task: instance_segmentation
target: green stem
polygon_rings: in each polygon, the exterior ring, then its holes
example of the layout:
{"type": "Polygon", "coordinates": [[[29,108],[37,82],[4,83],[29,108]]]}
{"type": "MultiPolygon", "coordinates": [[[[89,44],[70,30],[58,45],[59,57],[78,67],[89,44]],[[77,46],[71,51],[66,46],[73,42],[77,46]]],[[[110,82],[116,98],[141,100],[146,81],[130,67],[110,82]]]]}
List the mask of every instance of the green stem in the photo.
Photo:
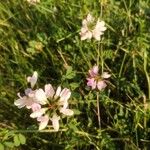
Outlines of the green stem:
{"type": "Polygon", "coordinates": [[[121,76],[122,72],[125,61],[127,54],[125,52],[123,59],[120,69],[119,74],[119,79],[121,76]]]}
{"type": "Polygon", "coordinates": [[[82,56],[84,60],[85,60],[89,67],[90,69],[91,66],[89,62],[86,58],[86,57],[83,52],[82,50],[82,46],[81,45],[79,49],[82,56]]]}
{"type": "Polygon", "coordinates": [[[150,101],[150,79],[149,75],[147,71],[147,53],[148,52],[144,51],[144,70],[146,77],[148,85],[148,98],[150,101]]]}
{"type": "Polygon", "coordinates": [[[99,93],[97,91],[97,114],[99,127],[101,130],[101,122],[100,111],[99,98],[99,93]]]}

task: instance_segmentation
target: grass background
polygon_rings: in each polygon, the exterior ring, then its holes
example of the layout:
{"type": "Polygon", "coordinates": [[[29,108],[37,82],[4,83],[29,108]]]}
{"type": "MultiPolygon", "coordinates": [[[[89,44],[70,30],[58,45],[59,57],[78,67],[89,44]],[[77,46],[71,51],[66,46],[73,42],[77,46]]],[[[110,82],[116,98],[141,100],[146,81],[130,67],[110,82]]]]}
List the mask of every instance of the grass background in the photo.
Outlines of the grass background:
{"type": "Polygon", "coordinates": [[[0,149],[29,149],[33,150],[38,149],[42,150],[53,149],[57,149],[76,150],[85,149],[89,150],[93,149],[116,150],[134,150],[143,149],[145,150],[150,148],[150,138],[149,134],[150,130],[150,63],[150,0],[100,0],[42,0],[38,5],[30,5],[25,1],[15,0],[0,1],[0,141],[0,149]],[[19,110],[13,103],[17,98],[16,92],[23,92],[27,88],[26,77],[32,74],[36,70],[39,74],[38,87],[42,87],[47,83],[51,83],[56,87],[59,85],[72,89],[72,96],[70,100],[71,106],[75,112],[75,116],[61,120],[61,128],[68,130],[56,133],[49,130],[37,132],[37,122],[29,117],[30,111],[23,109],[19,110]],[[100,104],[101,130],[98,125],[97,114],[97,92],[89,90],[86,86],[86,79],[88,71],[97,61],[98,50],[100,52],[99,65],[101,71],[107,71],[112,74],[108,87],[102,92],[98,93],[100,104]],[[99,17],[107,23],[107,29],[101,41],[97,42],[93,40],[89,41],[81,41],[79,34],[81,27],[82,20],[89,12],[97,18],[99,17]],[[24,136],[18,140],[19,135],[24,136]]]}

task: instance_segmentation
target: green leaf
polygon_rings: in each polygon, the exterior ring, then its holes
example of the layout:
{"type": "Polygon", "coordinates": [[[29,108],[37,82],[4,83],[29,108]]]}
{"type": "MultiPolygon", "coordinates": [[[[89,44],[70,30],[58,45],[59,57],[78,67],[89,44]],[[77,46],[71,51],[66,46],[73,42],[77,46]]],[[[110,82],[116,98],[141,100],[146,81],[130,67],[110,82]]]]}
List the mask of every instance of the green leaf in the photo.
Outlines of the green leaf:
{"type": "Polygon", "coordinates": [[[28,48],[26,49],[28,53],[35,54],[36,53],[34,48],[28,48]]]}
{"type": "Polygon", "coordinates": [[[4,142],[4,144],[6,147],[13,148],[14,147],[14,143],[12,142],[4,142]]]}
{"type": "Polygon", "coordinates": [[[4,145],[0,143],[0,150],[4,150],[4,145]]]}
{"type": "Polygon", "coordinates": [[[79,84],[77,83],[71,83],[70,85],[72,90],[76,89],[78,86],[79,88],[79,84]]]}
{"type": "Polygon", "coordinates": [[[18,136],[21,144],[25,144],[26,143],[26,139],[24,135],[20,134],[18,136]]]}
{"type": "Polygon", "coordinates": [[[75,75],[76,75],[71,66],[70,65],[67,69],[67,71],[65,77],[67,79],[71,79],[75,77],[75,75]]]}
{"type": "Polygon", "coordinates": [[[15,135],[14,138],[14,144],[15,146],[19,146],[20,145],[20,141],[18,135],[15,135]]]}
{"type": "Polygon", "coordinates": [[[78,115],[82,113],[82,112],[77,109],[72,109],[75,115],[78,115]]]}

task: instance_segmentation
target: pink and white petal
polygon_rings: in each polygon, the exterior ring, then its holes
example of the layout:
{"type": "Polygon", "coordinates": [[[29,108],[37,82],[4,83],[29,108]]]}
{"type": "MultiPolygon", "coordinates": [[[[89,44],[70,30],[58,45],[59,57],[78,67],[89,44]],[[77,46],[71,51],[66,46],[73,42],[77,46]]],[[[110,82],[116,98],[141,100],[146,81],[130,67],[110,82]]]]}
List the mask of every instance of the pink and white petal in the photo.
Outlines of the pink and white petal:
{"type": "Polygon", "coordinates": [[[55,92],[51,84],[46,84],[45,87],[45,93],[47,98],[52,98],[54,96],[55,92]]]}
{"type": "Polygon", "coordinates": [[[96,88],[96,82],[94,78],[87,78],[88,82],[87,81],[87,86],[93,87],[92,88],[92,90],[96,88]]]}
{"type": "Polygon", "coordinates": [[[108,28],[105,27],[105,22],[104,21],[100,21],[98,20],[96,24],[95,29],[97,29],[99,31],[104,31],[108,28]]]}
{"type": "Polygon", "coordinates": [[[37,111],[41,109],[41,105],[37,103],[33,103],[31,106],[31,108],[33,112],[37,111]]]}
{"type": "Polygon", "coordinates": [[[98,75],[98,73],[99,69],[97,65],[95,65],[94,67],[93,65],[92,72],[97,75],[98,75]]]}
{"type": "Polygon", "coordinates": [[[36,101],[42,105],[46,104],[47,102],[47,98],[45,92],[44,93],[43,89],[38,89],[35,93],[35,97],[36,101]]]}
{"type": "Polygon", "coordinates": [[[49,119],[52,121],[52,125],[55,131],[58,131],[59,129],[59,124],[60,116],[57,116],[55,113],[52,118],[49,119]]]}
{"type": "Polygon", "coordinates": [[[109,72],[102,72],[104,73],[100,76],[105,79],[106,79],[112,76],[109,74],[107,73],[109,72]]]}
{"type": "Polygon", "coordinates": [[[100,91],[106,87],[108,85],[104,82],[106,81],[98,81],[97,86],[98,90],[100,90],[100,91]]]}
{"type": "Polygon", "coordinates": [[[102,40],[101,39],[100,33],[102,32],[97,33],[97,31],[93,31],[93,38],[94,38],[98,41],[102,40]]]}
{"type": "Polygon", "coordinates": [[[81,40],[84,40],[89,39],[89,41],[92,37],[92,32],[91,31],[87,31],[85,32],[80,34],[81,36],[81,40]]]}
{"type": "Polygon", "coordinates": [[[35,70],[31,78],[30,76],[28,77],[27,78],[27,82],[30,82],[32,88],[33,88],[37,81],[38,77],[38,74],[35,70]]]}
{"type": "Polygon", "coordinates": [[[56,99],[60,96],[61,90],[61,86],[59,86],[56,91],[56,93],[54,97],[54,99],[56,99]]]}
{"type": "Polygon", "coordinates": [[[47,115],[43,116],[42,116],[38,118],[37,117],[37,121],[41,122],[40,123],[39,126],[39,130],[41,130],[45,129],[49,121],[49,116],[47,115]]]}
{"type": "Polygon", "coordinates": [[[82,27],[83,27],[87,26],[87,22],[88,23],[86,19],[83,19],[82,23],[82,27]]]}
{"type": "Polygon", "coordinates": [[[82,25],[81,32],[79,33],[82,37],[82,34],[84,34],[89,31],[89,30],[87,26],[87,25],[83,26],[82,25]]]}
{"type": "Polygon", "coordinates": [[[60,94],[60,101],[68,101],[68,99],[69,99],[71,95],[71,91],[69,89],[65,88],[64,88],[60,94]]]}
{"type": "Polygon", "coordinates": [[[75,113],[70,109],[68,109],[60,108],[60,113],[64,113],[62,114],[69,116],[71,116],[75,113]]]}
{"type": "Polygon", "coordinates": [[[97,65],[94,65],[96,66],[92,66],[94,67],[88,71],[90,76],[90,77],[94,77],[98,75],[98,73],[99,69],[97,65]]]}
{"type": "Polygon", "coordinates": [[[42,108],[38,110],[33,112],[33,113],[30,114],[31,119],[32,118],[36,118],[40,117],[46,112],[47,108],[42,108]]]}
{"type": "Polygon", "coordinates": [[[18,108],[22,108],[26,106],[25,101],[26,100],[22,98],[17,100],[14,102],[14,105],[18,107],[18,108]]]}
{"type": "Polygon", "coordinates": [[[27,95],[28,96],[31,92],[32,94],[32,89],[31,88],[27,88],[25,91],[25,95],[27,95]]]}

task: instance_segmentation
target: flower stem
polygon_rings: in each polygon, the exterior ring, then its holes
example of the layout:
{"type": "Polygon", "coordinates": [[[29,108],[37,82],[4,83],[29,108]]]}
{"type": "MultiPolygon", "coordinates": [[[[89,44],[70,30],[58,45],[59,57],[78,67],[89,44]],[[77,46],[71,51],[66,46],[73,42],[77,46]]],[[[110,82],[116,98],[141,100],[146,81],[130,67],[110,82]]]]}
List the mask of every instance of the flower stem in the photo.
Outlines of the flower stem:
{"type": "Polygon", "coordinates": [[[99,99],[99,93],[97,91],[97,111],[98,121],[99,127],[101,130],[101,121],[100,112],[99,99]]]}

